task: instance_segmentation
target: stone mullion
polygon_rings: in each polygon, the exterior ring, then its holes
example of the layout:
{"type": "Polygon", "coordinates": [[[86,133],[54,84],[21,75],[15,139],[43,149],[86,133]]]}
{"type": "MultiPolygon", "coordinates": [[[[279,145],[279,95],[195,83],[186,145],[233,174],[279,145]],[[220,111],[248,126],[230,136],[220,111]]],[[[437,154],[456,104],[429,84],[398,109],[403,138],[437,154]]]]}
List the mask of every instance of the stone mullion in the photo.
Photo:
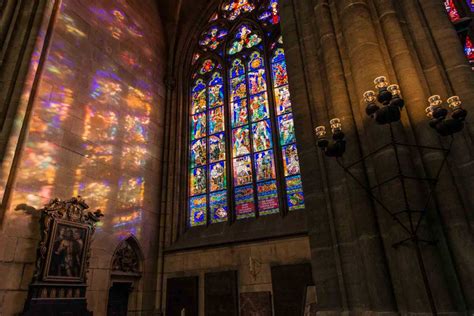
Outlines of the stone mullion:
{"type": "Polygon", "coordinates": [[[341,310],[341,292],[338,275],[340,274],[337,252],[334,245],[334,233],[326,206],[329,202],[325,195],[323,170],[315,144],[315,139],[313,128],[316,124],[316,120],[320,122],[326,121],[324,92],[320,76],[320,65],[312,50],[304,48],[312,39],[303,23],[312,20],[311,10],[296,11],[297,4],[300,0],[286,0],[281,2],[281,24],[287,61],[292,104],[297,105],[293,107],[298,150],[305,197],[305,201],[312,260],[313,279],[317,288],[318,310],[341,310]],[[305,38],[299,36],[300,29],[305,29],[305,38]]]}
{"type": "MultiPolygon", "coordinates": [[[[356,94],[361,112],[365,112],[365,105],[361,97],[365,90],[373,89],[373,79],[378,76],[389,74],[381,49],[378,36],[367,1],[344,0],[334,2],[337,10],[350,64],[356,94]]],[[[382,233],[391,274],[398,276],[392,280],[398,305],[400,310],[421,311],[429,310],[427,294],[423,291],[424,287],[415,258],[415,252],[409,248],[392,249],[391,244],[408,237],[397,223],[379,207],[380,229],[382,233]],[[410,257],[414,260],[405,260],[410,257]]],[[[393,176],[398,174],[394,157],[394,149],[390,147],[373,156],[368,165],[371,185],[375,185],[393,176]],[[374,169],[370,170],[372,163],[374,169]]],[[[394,181],[379,188],[378,192],[381,200],[393,213],[404,209],[402,184],[398,181],[394,181]]],[[[369,152],[390,142],[388,127],[381,127],[371,121],[367,121],[363,142],[367,142],[369,152]]],[[[408,150],[400,150],[401,165],[410,171],[414,171],[408,150]]],[[[393,129],[399,141],[405,141],[406,137],[400,124],[394,124],[393,129]]],[[[419,188],[414,185],[410,185],[408,191],[412,197],[418,198],[419,188]]],[[[400,218],[406,225],[408,221],[400,218]]]]}
{"type": "MultiPolygon", "coordinates": [[[[391,289],[391,281],[386,266],[385,255],[373,207],[365,192],[332,160],[327,160],[329,177],[331,183],[328,190],[332,191],[333,198],[336,202],[342,191],[349,197],[348,203],[335,203],[333,207],[341,209],[335,219],[339,224],[338,231],[341,238],[340,252],[345,251],[344,257],[351,258],[357,258],[344,273],[347,286],[348,304],[350,309],[358,308],[371,309],[378,311],[396,310],[391,289]],[[350,225],[350,229],[344,228],[350,225]]],[[[350,99],[339,48],[329,6],[327,0],[318,0],[315,9],[316,22],[322,51],[322,57],[326,70],[327,78],[326,82],[330,100],[328,110],[332,117],[337,117],[341,119],[346,137],[349,144],[360,144],[353,111],[350,99]]],[[[344,156],[345,161],[354,161],[361,158],[361,149],[357,146],[349,145],[344,156]]],[[[351,170],[362,179],[367,179],[363,165],[358,165],[351,170]]]]}
{"type": "MultiPolygon", "coordinates": [[[[393,62],[407,106],[405,108],[412,124],[411,126],[417,140],[423,145],[430,145],[439,146],[438,137],[427,125],[427,120],[423,109],[426,104],[426,95],[418,75],[396,13],[390,1],[384,0],[374,0],[393,62]]],[[[452,263],[449,258],[449,251],[444,249],[443,242],[438,252],[433,248],[425,248],[425,256],[430,259],[425,261],[431,271],[430,278],[438,308],[450,311],[455,310],[449,298],[451,293],[458,291],[458,284],[453,284],[455,291],[452,287],[448,289],[445,285],[445,279],[437,264],[442,257],[452,270],[452,263]]],[[[452,180],[452,174],[447,170],[443,173],[438,186],[438,192],[443,195],[443,199],[438,199],[438,204],[442,210],[451,209],[450,216],[444,218],[445,223],[459,222],[457,231],[460,225],[464,226],[463,230],[468,230],[464,217],[464,211],[462,205],[452,202],[459,200],[459,193],[452,189],[456,187],[452,180]]],[[[428,152],[422,156],[422,161],[430,176],[434,176],[443,158],[441,154],[435,154],[428,152]]],[[[454,149],[452,155],[469,158],[469,153],[464,144],[454,149]]],[[[440,223],[433,209],[429,214],[431,222],[440,223]]],[[[474,261],[474,253],[469,251],[470,262],[474,261]]],[[[472,240],[472,235],[466,231],[465,238],[472,240]]],[[[456,278],[455,273],[451,272],[448,279],[456,278]]],[[[465,267],[466,271],[471,270],[471,276],[474,272],[471,267],[465,267]]],[[[437,238],[443,240],[445,236],[439,236],[443,232],[439,232],[437,238]]],[[[472,183],[466,183],[467,187],[472,187],[472,183]]],[[[457,244],[461,240],[452,240],[457,244]]],[[[463,281],[472,283],[472,279],[463,281]]],[[[453,295],[460,296],[458,292],[453,295]]]]}

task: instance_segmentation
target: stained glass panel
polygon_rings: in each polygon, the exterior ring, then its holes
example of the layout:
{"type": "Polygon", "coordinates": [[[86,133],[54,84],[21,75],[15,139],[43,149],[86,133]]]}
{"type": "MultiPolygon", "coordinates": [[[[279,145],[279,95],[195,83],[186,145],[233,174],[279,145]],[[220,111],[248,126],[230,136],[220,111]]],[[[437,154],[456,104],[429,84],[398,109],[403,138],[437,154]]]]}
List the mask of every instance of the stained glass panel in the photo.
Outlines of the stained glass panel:
{"type": "Polygon", "coordinates": [[[301,180],[301,178],[298,174],[297,176],[293,176],[289,177],[286,178],[287,194],[287,198],[288,206],[290,211],[304,208],[304,198],[301,180]]]}
{"type": "Polygon", "coordinates": [[[215,63],[211,60],[207,59],[209,60],[205,60],[202,65],[199,72],[201,73],[199,74],[203,74],[211,72],[215,67],[215,63]]]}
{"type": "Polygon", "coordinates": [[[446,10],[448,13],[449,17],[452,22],[456,21],[460,19],[460,16],[458,11],[457,8],[456,8],[453,0],[445,0],[444,3],[446,10]]]}
{"type": "Polygon", "coordinates": [[[235,189],[235,208],[237,219],[247,218],[255,216],[255,211],[254,192],[252,184],[246,186],[240,187],[235,189]]]}
{"type": "Polygon", "coordinates": [[[282,151],[283,153],[283,157],[285,176],[300,174],[299,159],[297,151],[297,148],[295,144],[294,144],[283,147],[282,151]]]}
{"type": "Polygon", "coordinates": [[[239,15],[244,13],[253,11],[256,7],[248,0],[231,0],[224,4],[223,8],[226,13],[225,16],[226,18],[232,21],[236,19],[239,15]]]}
{"type": "Polygon", "coordinates": [[[474,45],[470,37],[468,36],[466,37],[465,48],[465,53],[467,57],[470,61],[474,61],[474,45]]]}
{"type": "Polygon", "coordinates": [[[225,162],[219,162],[210,165],[210,190],[211,192],[225,189],[227,184],[225,166],[225,162]]]}
{"type": "Polygon", "coordinates": [[[205,139],[201,139],[195,141],[191,143],[191,158],[190,167],[193,168],[197,166],[201,166],[206,164],[206,141],[205,139]]]}
{"type": "Polygon", "coordinates": [[[254,124],[252,124],[253,149],[256,152],[269,149],[272,147],[271,131],[270,120],[265,120],[254,124]]]}
{"type": "Polygon", "coordinates": [[[270,151],[264,151],[260,153],[255,154],[255,165],[256,175],[257,181],[268,180],[276,178],[275,171],[275,166],[274,162],[273,151],[269,150],[270,151]]]}
{"type": "Polygon", "coordinates": [[[191,113],[194,114],[201,112],[205,110],[207,106],[206,93],[206,86],[202,80],[197,80],[196,84],[193,89],[192,92],[192,108],[191,113]]]}
{"type": "Polygon", "coordinates": [[[200,114],[193,115],[191,118],[191,138],[192,140],[200,138],[206,136],[206,114],[204,113],[198,113],[200,114]]]}
{"type": "Polygon", "coordinates": [[[474,12],[474,0],[466,0],[469,7],[472,12],[474,12]]]}
{"type": "Polygon", "coordinates": [[[251,118],[252,122],[260,121],[260,120],[269,118],[269,111],[267,93],[264,93],[250,97],[250,108],[251,118]]]}
{"type": "Polygon", "coordinates": [[[260,215],[267,215],[277,213],[279,212],[279,203],[278,198],[277,183],[273,180],[274,181],[263,182],[258,184],[258,209],[260,215]]]}
{"type": "Polygon", "coordinates": [[[284,145],[292,143],[296,141],[295,137],[294,126],[293,117],[291,113],[279,117],[278,119],[280,135],[280,141],[281,145],[284,145]]]}
{"type": "Polygon", "coordinates": [[[225,160],[226,155],[225,152],[225,138],[224,133],[220,133],[209,137],[209,158],[211,163],[214,162],[225,160]]]}
{"type": "Polygon", "coordinates": [[[210,108],[224,105],[224,91],[223,80],[219,73],[215,73],[212,78],[212,79],[209,84],[209,106],[210,108]]]}
{"type": "Polygon", "coordinates": [[[224,108],[222,107],[217,107],[219,108],[211,109],[209,112],[209,134],[212,134],[224,131],[225,127],[224,122],[224,108]]]}
{"type": "Polygon", "coordinates": [[[206,219],[207,199],[205,195],[201,195],[203,196],[199,196],[190,198],[189,206],[190,210],[190,226],[194,227],[197,226],[206,225],[207,221],[206,219]]]}
{"type": "Polygon", "coordinates": [[[234,101],[246,97],[246,83],[245,76],[240,76],[235,78],[231,79],[231,99],[234,101]]]}
{"type": "Polygon", "coordinates": [[[242,99],[232,103],[232,127],[236,127],[244,125],[248,123],[247,99],[242,99]]]}
{"type": "Polygon", "coordinates": [[[290,94],[289,90],[288,85],[287,86],[283,86],[275,89],[276,106],[277,114],[278,115],[284,114],[292,111],[291,105],[290,94]]]}
{"type": "Polygon", "coordinates": [[[217,192],[210,194],[210,206],[211,222],[214,223],[222,222],[227,220],[228,216],[228,212],[227,195],[226,191],[219,191],[221,192],[217,192]]]}
{"type": "Polygon", "coordinates": [[[243,23],[238,29],[236,34],[235,39],[232,43],[228,51],[229,55],[233,55],[240,52],[245,48],[251,48],[262,42],[262,38],[255,34],[251,27],[243,23]]]}
{"type": "Polygon", "coordinates": [[[278,4],[278,0],[271,0],[269,5],[267,9],[261,14],[259,15],[258,19],[262,21],[276,25],[280,22],[279,11],[278,4]]]}
{"type": "Polygon", "coordinates": [[[250,132],[248,126],[240,128],[238,128],[233,130],[233,156],[236,157],[248,154],[250,153],[250,138],[249,136],[250,132]]]}
{"type": "Polygon", "coordinates": [[[213,26],[209,28],[209,30],[204,32],[201,36],[201,41],[200,39],[199,44],[204,50],[211,49],[209,50],[214,50],[223,42],[225,38],[228,33],[227,30],[220,28],[217,26],[213,26]]]}
{"type": "Polygon", "coordinates": [[[248,64],[248,67],[249,71],[255,71],[261,68],[264,68],[264,61],[259,52],[253,52],[251,55],[250,60],[248,64]]]}
{"type": "Polygon", "coordinates": [[[274,87],[277,87],[288,84],[288,78],[287,71],[286,62],[283,49],[277,49],[272,60],[272,72],[274,87]]]}
{"type": "Polygon", "coordinates": [[[252,169],[250,156],[246,156],[234,159],[234,166],[233,164],[234,172],[234,184],[235,186],[239,186],[247,184],[252,183],[252,169]]]}
{"type": "Polygon", "coordinates": [[[192,196],[200,194],[206,193],[206,167],[201,167],[199,168],[193,169],[191,170],[190,179],[190,195],[192,196]]]}
{"type": "Polygon", "coordinates": [[[235,59],[232,64],[232,67],[230,73],[230,78],[233,78],[244,75],[245,73],[245,68],[240,59],[235,59]]]}
{"type": "Polygon", "coordinates": [[[250,95],[253,95],[266,91],[266,76],[265,71],[264,69],[260,69],[254,72],[250,72],[248,76],[249,76],[249,91],[250,95]]]}

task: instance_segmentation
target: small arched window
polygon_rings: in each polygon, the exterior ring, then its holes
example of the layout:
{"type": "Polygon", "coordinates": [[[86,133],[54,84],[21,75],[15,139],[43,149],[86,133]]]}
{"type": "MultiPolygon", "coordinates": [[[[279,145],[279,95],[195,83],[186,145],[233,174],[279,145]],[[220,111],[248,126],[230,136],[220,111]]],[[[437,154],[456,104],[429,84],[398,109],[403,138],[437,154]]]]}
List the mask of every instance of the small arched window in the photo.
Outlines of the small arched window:
{"type": "Polygon", "coordinates": [[[190,88],[190,109],[189,206],[189,226],[198,226],[221,222],[288,212],[304,208],[304,199],[302,189],[286,63],[280,26],[278,0],[232,0],[223,2],[200,36],[197,49],[193,57],[193,71],[190,88]]]}

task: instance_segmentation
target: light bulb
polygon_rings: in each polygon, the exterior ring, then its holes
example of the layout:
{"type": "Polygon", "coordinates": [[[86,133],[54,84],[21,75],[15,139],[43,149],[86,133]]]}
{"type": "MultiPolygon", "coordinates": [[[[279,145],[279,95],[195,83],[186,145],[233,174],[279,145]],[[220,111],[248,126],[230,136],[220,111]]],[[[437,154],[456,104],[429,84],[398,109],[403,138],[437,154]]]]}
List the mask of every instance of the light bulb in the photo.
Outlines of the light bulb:
{"type": "Polygon", "coordinates": [[[374,81],[375,87],[380,90],[381,89],[385,88],[389,85],[388,84],[387,80],[385,76],[378,76],[374,81]]]}
{"type": "Polygon", "coordinates": [[[363,97],[366,104],[370,104],[375,103],[376,99],[376,93],[374,91],[370,90],[365,92],[364,91],[363,97]]]}
{"type": "Polygon", "coordinates": [[[460,96],[453,96],[449,98],[448,97],[447,102],[448,104],[450,109],[453,110],[454,110],[460,107],[462,102],[461,101],[459,97],[460,96]]]}
{"type": "Polygon", "coordinates": [[[342,126],[341,121],[339,118],[334,118],[330,120],[330,122],[332,133],[335,133],[337,131],[341,131],[342,126]]]}
{"type": "Polygon", "coordinates": [[[387,87],[387,90],[392,93],[393,96],[400,96],[400,89],[398,85],[396,84],[392,84],[387,87]]]}
{"type": "Polygon", "coordinates": [[[315,132],[317,137],[318,137],[318,139],[324,138],[326,135],[326,127],[324,126],[319,126],[315,128],[315,132]]]}

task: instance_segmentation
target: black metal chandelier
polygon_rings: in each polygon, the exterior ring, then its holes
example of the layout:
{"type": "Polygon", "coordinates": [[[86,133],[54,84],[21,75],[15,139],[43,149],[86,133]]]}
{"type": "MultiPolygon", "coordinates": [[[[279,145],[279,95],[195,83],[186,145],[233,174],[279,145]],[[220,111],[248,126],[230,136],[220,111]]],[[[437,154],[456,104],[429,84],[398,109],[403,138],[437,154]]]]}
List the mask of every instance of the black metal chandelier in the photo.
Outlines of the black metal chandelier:
{"type": "Polygon", "coordinates": [[[340,167],[361,187],[365,190],[369,197],[395,220],[406,234],[406,238],[393,244],[394,249],[409,242],[413,244],[432,313],[436,315],[437,311],[434,299],[432,294],[421,251],[421,244],[434,245],[436,241],[421,238],[419,232],[420,226],[426,214],[442,169],[450,152],[454,140],[453,136],[464,128],[464,121],[467,115],[467,111],[461,107],[461,99],[457,96],[453,96],[447,99],[448,107],[444,106],[440,96],[435,94],[428,99],[429,105],[426,109],[426,114],[429,119],[429,126],[433,129],[442,137],[450,137],[449,145],[445,147],[426,146],[401,142],[397,140],[392,125],[400,121],[402,111],[405,105],[399,86],[395,84],[389,84],[385,76],[379,76],[374,81],[377,92],[371,90],[364,93],[363,97],[366,104],[366,114],[378,124],[389,127],[390,133],[390,141],[359,159],[348,164],[343,163],[343,156],[346,150],[346,142],[340,118],[334,118],[330,120],[332,138],[327,138],[326,126],[318,126],[315,130],[317,141],[317,145],[326,156],[335,158],[340,167]],[[374,186],[366,185],[364,179],[359,179],[352,170],[355,166],[364,162],[383,150],[390,147],[393,149],[396,174],[380,181],[374,186]],[[441,153],[443,158],[433,177],[412,176],[405,170],[400,153],[402,147],[421,151],[429,151],[441,153]],[[402,189],[403,209],[392,209],[376,196],[374,191],[394,181],[399,181],[402,189]],[[408,197],[408,181],[414,181],[428,185],[427,195],[422,208],[414,208],[408,197]]]}

